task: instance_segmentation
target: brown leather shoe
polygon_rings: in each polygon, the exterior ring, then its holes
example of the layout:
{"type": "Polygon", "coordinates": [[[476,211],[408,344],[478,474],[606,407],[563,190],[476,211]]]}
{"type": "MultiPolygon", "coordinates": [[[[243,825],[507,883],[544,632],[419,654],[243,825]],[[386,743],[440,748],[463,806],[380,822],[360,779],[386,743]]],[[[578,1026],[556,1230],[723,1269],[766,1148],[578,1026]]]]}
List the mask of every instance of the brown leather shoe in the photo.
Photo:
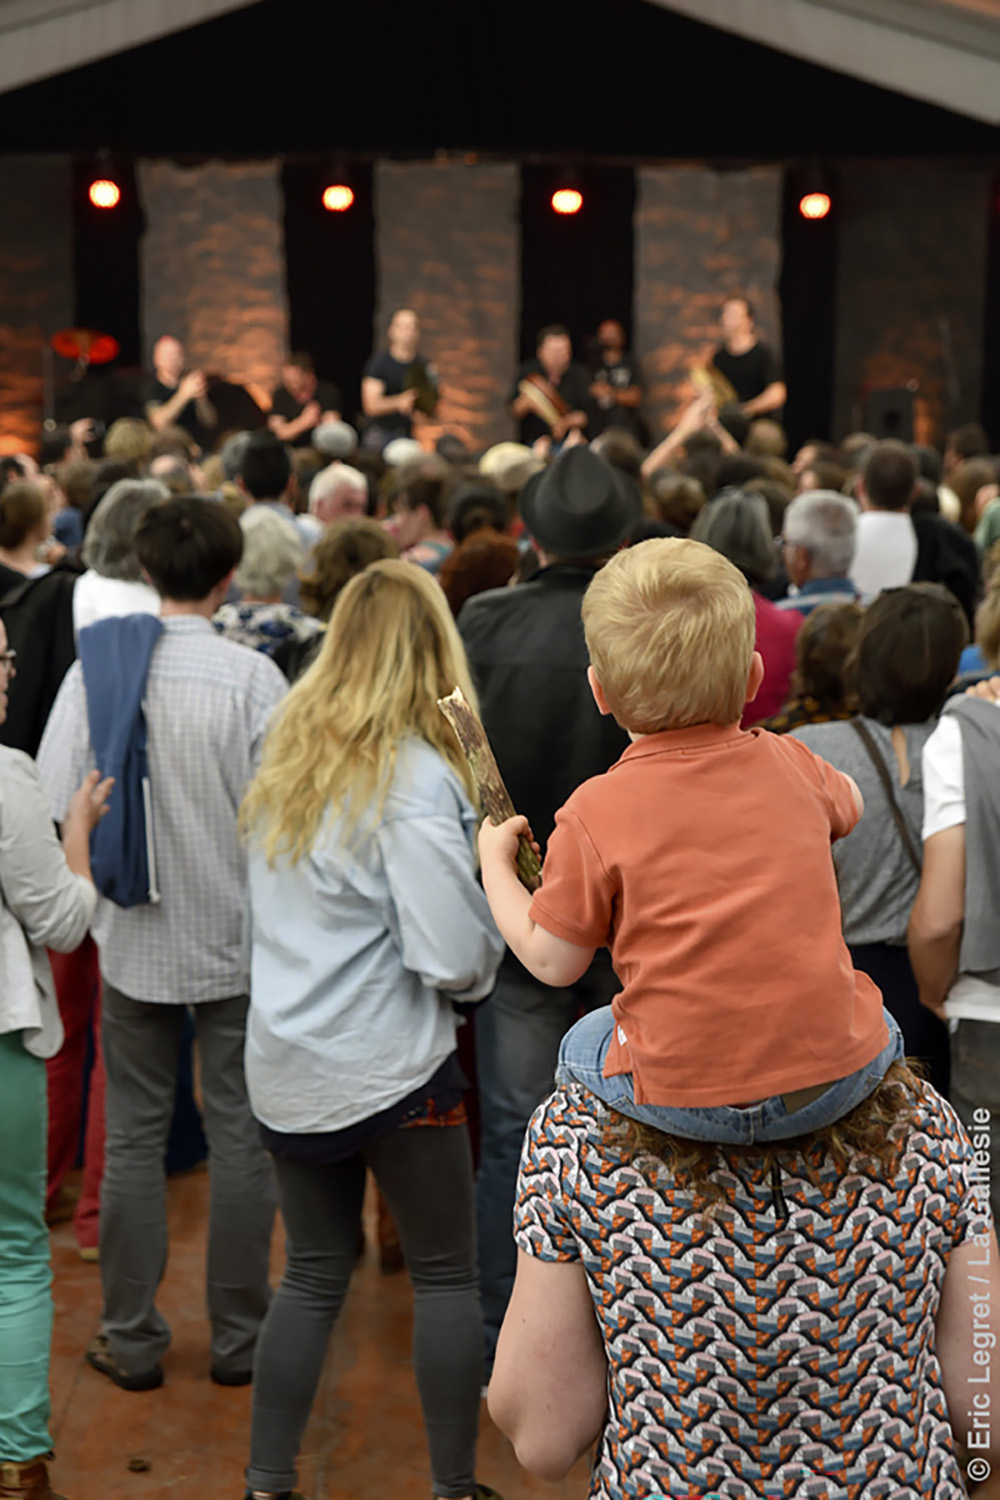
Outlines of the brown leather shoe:
{"type": "Polygon", "coordinates": [[[0,1500],[65,1500],[50,1489],[46,1459],[41,1457],[28,1461],[18,1462],[0,1461],[0,1500]]]}

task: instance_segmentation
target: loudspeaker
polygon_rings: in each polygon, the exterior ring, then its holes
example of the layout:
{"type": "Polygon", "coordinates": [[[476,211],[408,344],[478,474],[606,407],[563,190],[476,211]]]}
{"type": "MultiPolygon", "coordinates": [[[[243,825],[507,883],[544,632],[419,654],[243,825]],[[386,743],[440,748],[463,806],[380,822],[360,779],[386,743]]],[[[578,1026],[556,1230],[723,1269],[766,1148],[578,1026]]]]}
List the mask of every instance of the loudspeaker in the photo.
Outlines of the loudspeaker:
{"type": "Polygon", "coordinates": [[[912,443],[914,439],[914,391],[907,387],[893,387],[870,391],[865,401],[864,414],[864,429],[879,439],[893,438],[906,443],[912,443]]]}

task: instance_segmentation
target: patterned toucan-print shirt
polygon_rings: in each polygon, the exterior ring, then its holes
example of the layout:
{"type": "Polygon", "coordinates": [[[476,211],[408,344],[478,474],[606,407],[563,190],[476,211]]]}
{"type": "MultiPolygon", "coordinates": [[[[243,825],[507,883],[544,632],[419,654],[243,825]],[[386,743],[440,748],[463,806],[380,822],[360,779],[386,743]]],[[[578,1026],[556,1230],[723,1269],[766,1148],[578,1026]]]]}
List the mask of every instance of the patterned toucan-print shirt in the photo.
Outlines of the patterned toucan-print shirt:
{"type": "Polygon", "coordinates": [[[953,1444],[935,1346],[935,1322],[947,1261],[954,1246],[987,1231],[982,1184],[976,1179],[973,1150],[949,1104],[923,1085],[917,1121],[892,1180],[840,1172],[830,1160],[820,1161],[815,1184],[794,1156],[778,1182],[751,1158],[726,1155],[715,1177],[725,1193],[722,1219],[708,1220],[651,1156],[629,1159],[607,1135],[608,1113],[595,1097],[576,1085],[558,1089],[531,1120],[524,1147],[515,1217],[515,1237],[522,1251],[544,1260],[582,1261],[606,1346],[609,1371],[609,1411],[591,1483],[591,1500],[631,1497],[717,1496],[739,1500],[964,1500],[966,1492],[953,1444]]]}

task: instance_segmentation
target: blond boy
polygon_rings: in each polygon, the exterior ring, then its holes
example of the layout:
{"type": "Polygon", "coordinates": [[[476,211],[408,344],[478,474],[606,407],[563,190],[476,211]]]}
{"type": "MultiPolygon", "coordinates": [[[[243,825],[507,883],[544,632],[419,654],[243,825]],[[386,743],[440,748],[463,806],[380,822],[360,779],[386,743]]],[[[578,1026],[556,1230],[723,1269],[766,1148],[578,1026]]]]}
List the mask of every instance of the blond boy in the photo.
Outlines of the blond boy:
{"type": "Polygon", "coordinates": [[[740,727],[740,716],[763,682],[750,588],[735,567],[710,548],[688,540],[657,539],[619,553],[594,577],[583,602],[591,687],[599,709],[627,729],[633,742],[610,771],[581,785],[557,815],[539,890],[532,898],[516,880],[516,838],[529,830],[523,817],[481,829],[483,881],[498,927],[518,958],[540,981],[559,986],[576,981],[600,945],[608,945],[623,989],[611,1006],[584,1018],[565,1037],[557,1077],[583,1084],[620,1111],[688,1138],[747,1143],[788,1138],[832,1123],[873,1090],[903,1045],[871,979],[855,971],[841,932],[840,909],[830,844],[856,826],[863,806],[856,784],[792,738],[740,727]]]}

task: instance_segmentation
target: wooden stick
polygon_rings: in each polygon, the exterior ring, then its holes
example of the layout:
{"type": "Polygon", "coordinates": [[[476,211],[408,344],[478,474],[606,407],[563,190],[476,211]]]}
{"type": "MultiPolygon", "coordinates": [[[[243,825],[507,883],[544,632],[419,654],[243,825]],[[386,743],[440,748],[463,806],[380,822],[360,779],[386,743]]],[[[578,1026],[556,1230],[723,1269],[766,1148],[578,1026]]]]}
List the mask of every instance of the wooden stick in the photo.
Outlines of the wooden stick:
{"type": "MultiPolygon", "coordinates": [[[[483,808],[493,824],[498,825],[515,815],[515,809],[505,786],[481,721],[464,696],[459,687],[449,697],[438,700],[438,706],[453,728],[468,762],[480,795],[483,808]]],[[[532,893],[541,886],[541,865],[538,857],[528,840],[522,836],[519,840],[517,868],[520,881],[532,893]]]]}

